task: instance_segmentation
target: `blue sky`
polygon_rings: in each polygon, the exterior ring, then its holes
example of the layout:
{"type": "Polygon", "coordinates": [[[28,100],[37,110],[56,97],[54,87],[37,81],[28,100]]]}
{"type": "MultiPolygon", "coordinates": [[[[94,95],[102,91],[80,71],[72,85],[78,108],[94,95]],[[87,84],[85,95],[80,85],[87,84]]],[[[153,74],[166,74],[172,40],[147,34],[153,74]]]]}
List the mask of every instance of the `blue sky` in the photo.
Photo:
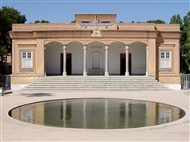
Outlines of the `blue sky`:
{"type": "Polygon", "coordinates": [[[116,1],[112,0],[0,0],[0,6],[7,6],[12,7],[16,9],[26,16],[27,20],[26,23],[33,22],[36,20],[47,20],[53,23],[64,22],[70,22],[75,19],[74,14],[77,13],[113,13],[117,14],[117,22],[121,21],[128,22],[134,21],[137,22],[139,21],[144,22],[150,20],[161,19],[168,23],[169,23],[171,17],[175,14],[180,14],[181,17],[185,16],[190,9],[190,0],[148,0],[150,1],[144,0],[120,0],[116,1]]]}

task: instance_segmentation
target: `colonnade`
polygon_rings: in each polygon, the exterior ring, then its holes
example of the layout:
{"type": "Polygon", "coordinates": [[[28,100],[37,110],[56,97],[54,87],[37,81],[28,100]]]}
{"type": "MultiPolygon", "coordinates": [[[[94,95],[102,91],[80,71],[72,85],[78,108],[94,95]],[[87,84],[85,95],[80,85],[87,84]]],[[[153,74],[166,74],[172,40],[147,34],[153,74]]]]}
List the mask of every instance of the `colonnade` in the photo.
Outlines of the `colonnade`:
{"type": "MultiPolygon", "coordinates": [[[[108,49],[109,51],[109,46],[107,45],[105,45],[105,76],[109,76],[109,72],[108,67],[109,59],[108,61],[109,54],[108,49]]],[[[83,76],[87,76],[87,47],[85,44],[83,47],[84,58],[83,67],[84,67],[83,70],[83,76]]],[[[66,60],[67,60],[66,56],[67,50],[66,52],[67,47],[65,44],[63,47],[63,76],[67,76],[66,67],[66,60]]],[[[126,69],[125,76],[129,76],[129,69],[128,71],[129,63],[128,65],[129,55],[128,57],[129,53],[129,46],[127,45],[125,46],[126,56],[126,69]]],[[[146,74],[144,75],[148,76],[148,44],[146,47],[146,74]]],[[[44,66],[44,73],[46,77],[45,63],[44,66]]],[[[45,53],[44,55],[44,62],[45,60],[45,53]]],[[[47,48],[44,48],[44,52],[45,50],[47,48]]]]}

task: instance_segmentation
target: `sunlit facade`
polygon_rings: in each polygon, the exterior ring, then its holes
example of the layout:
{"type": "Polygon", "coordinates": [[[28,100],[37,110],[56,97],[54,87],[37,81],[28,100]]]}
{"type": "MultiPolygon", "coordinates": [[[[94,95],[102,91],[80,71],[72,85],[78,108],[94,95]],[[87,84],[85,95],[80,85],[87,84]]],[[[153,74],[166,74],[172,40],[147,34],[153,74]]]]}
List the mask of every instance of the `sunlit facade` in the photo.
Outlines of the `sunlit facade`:
{"type": "Polygon", "coordinates": [[[157,79],[157,80],[171,89],[180,89],[180,58],[179,43],[181,36],[180,25],[176,24],[165,24],[143,23],[116,23],[116,14],[75,14],[76,23],[49,23],[27,24],[13,24],[10,34],[12,41],[12,81],[13,87],[21,87],[34,81],[38,77],[53,75],[58,75],[62,76],[75,75],[86,76],[90,75],[111,76],[117,75],[125,77],[138,75],[147,76],[151,76],[157,79]]]}

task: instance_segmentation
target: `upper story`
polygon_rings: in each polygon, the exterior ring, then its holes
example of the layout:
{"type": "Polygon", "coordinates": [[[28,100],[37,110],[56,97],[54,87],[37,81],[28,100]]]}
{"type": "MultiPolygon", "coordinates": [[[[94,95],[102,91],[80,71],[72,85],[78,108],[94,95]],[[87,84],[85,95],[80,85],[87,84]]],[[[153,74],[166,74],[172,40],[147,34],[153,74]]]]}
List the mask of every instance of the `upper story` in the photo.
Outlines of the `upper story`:
{"type": "Polygon", "coordinates": [[[96,20],[100,23],[116,23],[116,14],[75,14],[75,17],[76,23],[94,23],[95,19],[96,20]]]}
{"type": "Polygon", "coordinates": [[[26,24],[13,24],[12,27],[12,31],[10,31],[10,35],[12,39],[20,39],[33,38],[33,39],[42,38],[94,38],[98,37],[111,38],[157,38],[158,40],[162,38],[169,38],[180,39],[181,37],[182,32],[180,30],[180,25],[178,24],[166,24],[144,23],[117,23],[116,20],[116,14],[75,14],[75,17],[76,23],[48,23],[26,24]]]}

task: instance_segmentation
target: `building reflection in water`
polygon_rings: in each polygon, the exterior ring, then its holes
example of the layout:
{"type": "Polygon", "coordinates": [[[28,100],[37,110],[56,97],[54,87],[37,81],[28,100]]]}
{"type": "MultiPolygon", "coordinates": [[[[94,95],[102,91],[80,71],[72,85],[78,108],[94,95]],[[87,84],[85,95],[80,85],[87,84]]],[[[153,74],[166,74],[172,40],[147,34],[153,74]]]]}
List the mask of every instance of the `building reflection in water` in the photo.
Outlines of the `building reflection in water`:
{"type": "Polygon", "coordinates": [[[184,111],[172,106],[151,102],[140,101],[134,100],[112,99],[73,99],[69,100],[63,100],[37,103],[16,108],[11,111],[10,114],[13,118],[26,122],[35,124],[58,127],[77,128],[103,129],[129,128],[133,128],[140,127],[162,124],[177,120],[185,115],[184,111]]]}

